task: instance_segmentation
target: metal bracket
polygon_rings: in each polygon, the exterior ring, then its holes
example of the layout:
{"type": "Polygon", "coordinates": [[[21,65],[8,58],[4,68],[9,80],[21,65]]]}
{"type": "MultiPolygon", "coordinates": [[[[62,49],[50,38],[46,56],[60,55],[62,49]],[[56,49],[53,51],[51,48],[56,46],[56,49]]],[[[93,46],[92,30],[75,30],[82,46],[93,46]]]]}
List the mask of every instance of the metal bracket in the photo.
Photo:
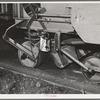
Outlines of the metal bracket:
{"type": "Polygon", "coordinates": [[[61,34],[58,30],[58,32],[56,32],[54,37],[55,45],[54,47],[55,51],[60,51],[61,47],[61,38],[60,40],[61,36],[61,34]]]}

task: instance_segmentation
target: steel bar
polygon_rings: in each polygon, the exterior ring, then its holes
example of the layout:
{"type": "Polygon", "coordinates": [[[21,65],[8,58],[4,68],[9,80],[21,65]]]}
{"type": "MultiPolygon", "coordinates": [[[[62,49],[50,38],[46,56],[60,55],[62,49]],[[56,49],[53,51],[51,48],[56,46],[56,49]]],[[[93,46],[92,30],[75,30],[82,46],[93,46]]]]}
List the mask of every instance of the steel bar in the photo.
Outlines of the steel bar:
{"type": "Polygon", "coordinates": [[[36,21],[47,22],[60,23],[66,23],[71,24],[71,22],[66,20],[65,21],[61,21],[51,20],[39,19],[35,19],[37,20],[33,20],[36,21]]]}
{"type": "Polygon", "coordinates": [[[38,14],[39,17],[47,17],[60,18],[71,18],[71,15],[57,15],[51,14],[53,15],[49,14],[38,14]]]}
{"type": "Polygon", "coordinates": [[[29,57],[33,59],[32,52],[30,50],[16,42],[12,39],[10,38],[9,37],[7,41],[6,39],[6,41],[16,48],[19,49],[29,56],[29,57]]]}
{"type": "Polygon", "coordinates": [[[63,49],[61,49],[61,52],[64,54],[73,61],[85,69],[89,71],[89,69],[82,63],[76,59],[68,53],[63,49]]]}

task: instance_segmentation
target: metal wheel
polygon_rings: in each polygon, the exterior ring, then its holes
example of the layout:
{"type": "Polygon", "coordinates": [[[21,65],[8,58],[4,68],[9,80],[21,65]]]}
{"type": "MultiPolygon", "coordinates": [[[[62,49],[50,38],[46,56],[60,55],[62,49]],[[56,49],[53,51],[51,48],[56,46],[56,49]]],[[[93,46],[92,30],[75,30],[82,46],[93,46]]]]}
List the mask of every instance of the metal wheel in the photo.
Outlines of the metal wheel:
{"type": "MultiPolygon", "coordinates": [[[[29,67],[33,67],[32,68],[37,66],[41,64],[42,60],[42,58],[39,50],[37,46],[33,46],[35,47],[32,47],[33,54],[35,58],[36,59],[33,59],[31,58],[22,51],[20,50],[18,50],[18,56],[19,60],[23,66],[29,67]]],[[[31,50],[31,49],[29,41],[25,41],[27,42],[25,42],[21,44],[30,50],[31,50]]]]}
{"type": "MultiPolygon", "coordinates": [[[[100,83],[100,73],[98,73],[94,71],[90,72],[86,70],[83,68],[82,67],[82,72],[85,78],[92,82],[100,83]]],[[[88,57],[82,61],[85,66],[87,66],[87,67],[92,69],[94,67],[100,67],[100,59],[95,56],[91,56],[89,57],[88,57]]]]}

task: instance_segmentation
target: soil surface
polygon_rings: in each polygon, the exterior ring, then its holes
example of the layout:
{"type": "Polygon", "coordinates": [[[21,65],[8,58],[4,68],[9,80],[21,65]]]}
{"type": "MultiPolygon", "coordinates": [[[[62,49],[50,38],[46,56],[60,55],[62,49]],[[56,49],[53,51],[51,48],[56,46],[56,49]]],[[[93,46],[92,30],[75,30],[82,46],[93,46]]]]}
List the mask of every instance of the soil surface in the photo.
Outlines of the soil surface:
{"type": "Polygon", "coordinates": [[[0,94],[80,94],[80,92],[69,88],[61,87],[53,85],[44,81],[40,79],[37,79],[33,77],[31,78],[27,76],[19,75],[21,74],[16,74],[12,72],[8,71],[4,69],[0,69],[0,94]]]}

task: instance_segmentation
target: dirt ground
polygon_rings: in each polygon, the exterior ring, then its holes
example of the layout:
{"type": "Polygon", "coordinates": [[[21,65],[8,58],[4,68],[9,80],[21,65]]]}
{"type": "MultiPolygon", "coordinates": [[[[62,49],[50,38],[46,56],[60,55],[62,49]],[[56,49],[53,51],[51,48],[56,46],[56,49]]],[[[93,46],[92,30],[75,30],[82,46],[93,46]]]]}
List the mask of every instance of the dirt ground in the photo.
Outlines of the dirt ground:
{"type": "Polygon", "coordinates": [[[41,79],[31,78],[27,76],[25,76],[18,74],[13,73],[13,72],[2,69],[0,69],[0,94],[80,94],[81,92],[68,88],[58,86],[54,85],[53,85],[42,80],[41,79]]]}

